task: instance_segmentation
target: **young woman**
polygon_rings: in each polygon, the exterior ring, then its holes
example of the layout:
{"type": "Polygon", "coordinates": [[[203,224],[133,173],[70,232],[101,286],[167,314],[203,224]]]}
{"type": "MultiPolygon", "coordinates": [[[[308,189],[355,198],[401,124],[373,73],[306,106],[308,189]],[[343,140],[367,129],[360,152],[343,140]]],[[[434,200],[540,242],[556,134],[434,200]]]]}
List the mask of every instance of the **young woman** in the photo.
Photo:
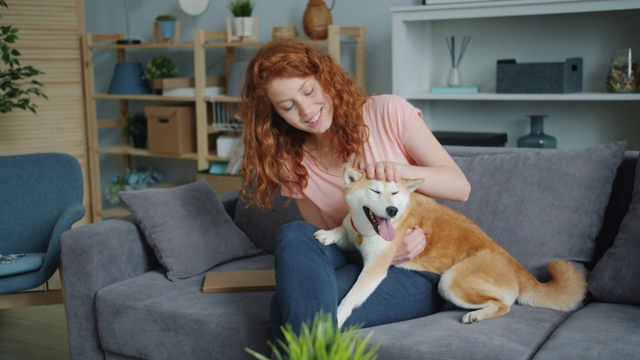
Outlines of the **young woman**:
{"type": "MultiPolygon", "coordinates": [[[[319,310],[335,315],[338,304],[356,280],[362,265],[349,254],[345,254],[334,245],[324,247],[312,235],[318,228],[329,229],[340,225],[348,210],[343,197],[343,167],[347,164],[365,170],[368,177],[398,182],[401,177],[426,179],[418,191],[436,198],[465,201],[470,191],[470,186],[464,175],[426,126],[420,111],[401,98],[393,95],[367,96],[327,52],[317,47],[294,40],[277,40],[260,49],[249,63],[242,95],[243,99],[242,119],[245,127],[243,168],[244,184],[241,195],[252,204],[268,208],[273,195],[278,193],[294,199],[305,221],[284,225],[277,234],[275,261],[277,289],[272,304],[271,314],[275,338],[281,338],[280,326],[289,323],[298,332],[302,322],[310,322],[319,310]]],[[[438,275],[391,267],[387,277],[366,302],[352,313],[345,326],[358,323],[371,326],[425,316],[438,310],[440,303],[437,293],[438,275]]],[[[417,226],[407,233],[393,263],[405,262],[420,253],[428,240],[417,226]]]]}

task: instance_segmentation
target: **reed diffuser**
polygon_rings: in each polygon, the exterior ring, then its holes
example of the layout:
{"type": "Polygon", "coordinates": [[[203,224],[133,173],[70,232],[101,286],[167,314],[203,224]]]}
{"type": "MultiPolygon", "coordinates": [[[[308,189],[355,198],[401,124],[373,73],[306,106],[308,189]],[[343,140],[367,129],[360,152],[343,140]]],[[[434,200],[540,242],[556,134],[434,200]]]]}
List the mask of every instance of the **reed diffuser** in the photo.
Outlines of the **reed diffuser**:
{"type": "Polygon", "coordinates": [[[450,87],[457,87],[462,86],[462,80],[459,69],[459,66],[463,56],[470,41],[470,36],[464,36],[459,51],[458,55],[456,57],[456,40],[455,36],[447,37],[446,38],[447,45],[450,56],[451,62],[451,67],[448,74],[447,81],[447,85],[450,87]]]}

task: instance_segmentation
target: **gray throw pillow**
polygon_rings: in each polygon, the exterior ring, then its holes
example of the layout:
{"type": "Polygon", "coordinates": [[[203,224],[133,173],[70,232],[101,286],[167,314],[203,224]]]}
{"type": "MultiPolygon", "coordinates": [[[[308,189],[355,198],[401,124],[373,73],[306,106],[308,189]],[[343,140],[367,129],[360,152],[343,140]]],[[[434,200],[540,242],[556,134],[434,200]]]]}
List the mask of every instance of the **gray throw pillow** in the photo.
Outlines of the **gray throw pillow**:
{"type": "Polygon", "coordinates": [[[513,151],[508,153],[470,156],[463,151],[461,157],[452,155],[471,183],[472,190],[468,201],[464,203],[446,201],[444,203],[468,216],[540,280],[545,281],[550,278],[546,269],[548,262],[560,259],[570,260],[585,265],[593,258],[595,239],[601,227],[616,171],[623,158],[626,147],[625,141],[583,149],[567,150],[539,150],[513,151]]]}
{"type": "Polygon", "coordinates": [[[588,288],[594,299],[600,301],[625,304],[640,305],[640,183],[640,159],[637,163],[631,204],[622,222],[613,244],[605,253],[602,258],[596,265],[590,275],[588,288]]]}
{"type": "Polygon", "coordinates": [[[243,232],[237,228],[225,210],[217,195],[205,179],[193,183],[173,188],[160,189],[158,188],[121,192],[120,197],[129,207],[150,246],[167,273],[167,278],[173,281],[190,277],[202,273],[219,264],[238,258],[257,254],[262,252],[254,246],[243,232]]]}

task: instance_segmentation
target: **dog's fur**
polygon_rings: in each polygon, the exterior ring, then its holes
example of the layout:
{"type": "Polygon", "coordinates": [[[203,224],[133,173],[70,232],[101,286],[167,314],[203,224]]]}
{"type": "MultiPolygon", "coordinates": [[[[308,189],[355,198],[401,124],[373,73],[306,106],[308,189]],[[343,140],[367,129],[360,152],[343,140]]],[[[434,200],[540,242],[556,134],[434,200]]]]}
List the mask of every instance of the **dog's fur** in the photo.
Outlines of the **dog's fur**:
{"type": "Polygon", "coordinates": [[[404,179],[399,183],[366,179],[363,172],[348,167],[343,173],[346,184],[345,198],[350,210],[342,226],[329,230],[318,230],[314,236],[324,245],[335,244],[345,249],[353,249],[354,245],[361,252],[364,264],[363,269],[356,282],[338,306],[337,313],[338,326],[342,326],[353,310],[363,304],[385,277],[394,255],[408,228],[418,226],[424,231],[427,241],[425,250],[412,260],[395,266],[413,270],[428,271],[442,275],[439,285],[439,293],[447,300],[460,307],[477,310],[466,313],[460,323],[467,324],[506,314],[515,301],[525,305],[569,311],[579,306],[586,292],[586,283],[583,273],[568,261],[554,261],[547,266],[553,280],[546,283],[541,283],[472,221],[460,213],[435,201],[431,198],[415,191],[424,179],[404,179]],[[366,207],[376,216],[367,216],[366,207]],[[389,226],[389,220],[395,230],[395,236],[389,226]]]}

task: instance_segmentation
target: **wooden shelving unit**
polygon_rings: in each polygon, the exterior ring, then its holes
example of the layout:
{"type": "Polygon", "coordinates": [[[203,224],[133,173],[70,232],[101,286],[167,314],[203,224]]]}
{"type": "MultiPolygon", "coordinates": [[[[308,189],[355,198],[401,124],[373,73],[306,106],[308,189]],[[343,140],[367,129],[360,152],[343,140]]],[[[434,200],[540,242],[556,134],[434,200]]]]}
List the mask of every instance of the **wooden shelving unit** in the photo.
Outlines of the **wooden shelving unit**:
{"type": "MultiPolygon", "coordinates": [[[[88,135],[89,179],[91,203],[91,221],[97,221],[107,217],[120,217],[128,213],[125,209],[119,208],[104,210],[102,204],[104,186],[100,183],[100,154],[123,155],[124,167],[131,167],[131,156],[169,158],[196,161],[198,170],[206,170],[212,161],[224,161],[229,160],[209,151],[209,135],[218,132],[208,121],[210,117],[209,111],[213,103],[221,103],[233,107],[238,107],[242,99],[235,97],[205,95],[206,85],[206,49],[221,48],[225,51],[226,80],[235,55],[235,49],[240,48],[265,46],[268,42],[250,41],[227,41],[227,32],[215,31],[195,30],[193,43],[116,44],[116,41],[124,37],[120,34],[84,34],[82,41],[84,68],[84,85],[86,97],[86,123],[88,135]],[[184,49],[193,52],[195,85],[193,96],[132,95],[115,95],[96,92],[95,85],[93,55],[95,51],[116,51],[116,62],[126,62],[127,51],[141,51],[153,49],[184,49]],[[136,149],[126,143],[103,147],[99,147],[98,129],[123,125],[131,101],[145,101],[157,103],[169,103],[174,102],[193,103],[195,108],[196,134],[197,152],[180,155],[155,154],[144,149],[136,149]],[[105,100],[114,101],[119,110],[119,117],[115,119],[97,119],[96,100],[105,100]]],[[[330,25],[328,40],[318,41],[307,40],[310,44],[327,47],[328,51],[340,62],[341,43],[355,42],[355,79],[362,88],[366,90],[366,34],[364,26],[350,27],[330,25]]]]}

